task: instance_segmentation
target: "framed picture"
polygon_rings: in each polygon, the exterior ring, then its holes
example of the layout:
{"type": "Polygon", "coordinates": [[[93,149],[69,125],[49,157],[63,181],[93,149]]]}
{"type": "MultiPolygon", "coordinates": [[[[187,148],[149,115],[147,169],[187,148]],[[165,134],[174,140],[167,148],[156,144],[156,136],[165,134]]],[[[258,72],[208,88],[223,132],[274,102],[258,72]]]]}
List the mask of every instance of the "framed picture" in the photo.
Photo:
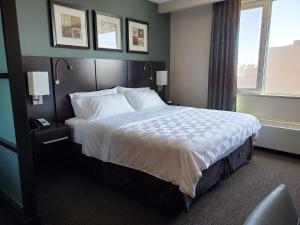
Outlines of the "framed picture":
{"type": "Polygon", "coordinates": [[[94,11],[94,15],[95,35],[95,44],[96,50],[121,51],[123,51],[122,42],[122,17],[98,11],[94,11]]]}
{"type": "Polygon", "coordinates": [[[127,34],[127,50],[128,52],[148,54],[149,50],[149,24],[146,22],[144,22],[132,19],[127,18],[126,20],[127,34]]]}
{"type": "Polygon", "coordinates": [[[88,14],[88,10],[85,8],[51,0],[50,3],[51,17],[52,23],[53,43],[54,47],[59,47],[78,48],[89,49],[89,31],[88,14]]]}

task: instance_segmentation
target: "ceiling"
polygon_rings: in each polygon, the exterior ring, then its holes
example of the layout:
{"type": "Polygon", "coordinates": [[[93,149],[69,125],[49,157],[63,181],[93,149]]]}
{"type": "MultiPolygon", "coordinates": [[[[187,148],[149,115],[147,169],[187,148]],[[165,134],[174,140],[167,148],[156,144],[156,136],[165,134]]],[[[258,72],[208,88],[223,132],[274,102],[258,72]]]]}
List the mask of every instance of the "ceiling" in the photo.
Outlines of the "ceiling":
{"type": "Polygon", "coordinates": [[[148,1],[154,2],[160,4],[166,2],[173,1],[171,0],[150,0],[148,1]]]}
{"type": "Polygon", "coordinates": [[[225,1],[227,0],[148,0],[150,1],[159,4],[158,8],[158,12],[162,14],[163,13],[168,13],[177,11],[191,8],[195,7],[204,6],[202,5],[212,4],[218,2],[225,1]]]}

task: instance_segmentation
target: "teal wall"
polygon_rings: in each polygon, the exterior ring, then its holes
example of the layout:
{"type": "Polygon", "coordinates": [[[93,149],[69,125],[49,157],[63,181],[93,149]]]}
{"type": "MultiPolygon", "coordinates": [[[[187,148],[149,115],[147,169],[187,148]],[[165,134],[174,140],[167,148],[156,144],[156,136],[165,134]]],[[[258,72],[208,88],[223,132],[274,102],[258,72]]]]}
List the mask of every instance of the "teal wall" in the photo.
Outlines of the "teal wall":
{"type": "MultiPolygon", "coordinates": [[[[20,180],[19,164],[18,157],[17,153],[11,151],[0,145],[0,190],[6,194],[14,201],[22,207],[22,198],[20,180]]],[[[12,146],[16,144],[15,130],[14,123],[12,108],[11,97],[10,92],[9,79],[0,79],[0,138],[5,140],[11,142],[12,146]]]]}
{"type": "Polygon", "coordinates": [[[6,56],[4,43],[3,32],[2,22],[1,9],[0,12],[0,73],[7,73],[7,69],[6,56]]]}
{"type": "MultiPolygon", "coordinates": [[[[9,150],[4,147],[0,145],[0,191],[4,193],[8,196],[20,206],[23,206],[22,196],[20,180],[20,176],[18,154],[9,150]]],[[[11,143],[12,145],[16,145],[16,140],[14,123],[11,96],[10,86],[9,79],[0,79],[0,138],[11,143]]],[[[7,68],[6,55],[3,37],[3,32],[1,10],[0,11],[0,73],[7,73],[7,68]]]]}
{"type": "Polygon", "coordinates": [[[14,123],[12,107],[11,96],[9,81],[8,79],[0,79],[0,138],[4,139],[14,144],[16,144],[16,140],[14,123]]]}
{"type": "Polygon", "coordinates": [[[22,207],[23,206],[21,190],[20,179],[19,167],[18,156],[17,154],[1,146],[0,147],[0,187],[1,191],[5,193],[20,206],[22,207]]]}
{"type": "Polygon", "coordinates": [[[124,52],[120,53],[89,50],[84,50],[57,48],[52,47],[51,28],[49,24],[48,0],[16,0],[17,6],[18,19],[21,42],[22,55],[39,56],[49,56],[89,58],[131,59],[134,60],[164,60],[169,66],[170,54],[170,15],[166,14],[162,15],[158,14],[158,5],[146,0],[60,0],[65,2],[83,6],[89,9],[90,15],[90,42],[93,48],[94,44],[92,16],[92,10],[98,10],[122,16],[124,18],[128,17],[149,22],[150,30],[150,38],[149,55],[137,54],[132,54],[126,53],[125,47],[126,42],[125,29],[125,18],[123,21],[123,40],[124,52]]]}

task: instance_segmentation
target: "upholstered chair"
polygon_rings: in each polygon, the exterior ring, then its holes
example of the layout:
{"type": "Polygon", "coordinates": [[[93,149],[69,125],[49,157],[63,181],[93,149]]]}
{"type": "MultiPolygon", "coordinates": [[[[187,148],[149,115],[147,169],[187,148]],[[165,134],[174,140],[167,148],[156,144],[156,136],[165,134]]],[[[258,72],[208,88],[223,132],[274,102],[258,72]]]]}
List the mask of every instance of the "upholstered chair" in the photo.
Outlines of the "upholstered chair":
{"type": "Polygon", "coordinates": [[[243,225],[300,225],[300,220],[297,215],[294,205],[285,185],[283,184],[279,186],[262,201],[253,211],[243,225]]]}

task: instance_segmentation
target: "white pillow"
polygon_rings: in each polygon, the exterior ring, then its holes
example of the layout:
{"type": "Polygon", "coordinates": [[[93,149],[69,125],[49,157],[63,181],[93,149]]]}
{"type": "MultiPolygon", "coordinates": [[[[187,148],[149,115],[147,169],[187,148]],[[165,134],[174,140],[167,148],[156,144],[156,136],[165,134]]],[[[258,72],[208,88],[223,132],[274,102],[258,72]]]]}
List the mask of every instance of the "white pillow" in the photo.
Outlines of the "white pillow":
{"type": "Polygon", "coordinates": [[[78,118],[83,118],[83,115],[80,114],[80,109],[76,102],[77,99],[85,97],[101,96],[106,95],[113,94],[117,94],[117,87],[114,87],[116,88],[102,90],[98,91],[88,92],[79,92],[71,94],[69,94],[71,101],[72,106],[74,111],[75,116],[78,118]]]}
{"type": "Polygon", "coordinates": [[[152,91],[127,91],[126,90],[125,95],[128,101],[135,110],[138,111],[149,108],[166,105],[155,91],[151,90],[152,91]]]}
{"type": "Polygon", "coordinates": [[[135,91],[148,91],[152,90],[148,87],[134,88],[130,88],[117,86],[117,89],[118,93],[124,94],[126,91],[134,90],[135,91]]]}
{"type": "Polygon", "coordinates": [[[107,95],[87,97],[79,98],[75,100],[81,115],[83,116],[83,118],[90,121],[93,120],[106,118],[122,114],[132,112],[134,112],[134,110],[130,105],[123,94],[113,94],[111,95],[107,95]]]}
{"type": "Polygon", "coordinates": [[[69,95],[71,99],[71,100],[75,98],[82,97],[95,96],[111,94],[117,94],[117,87],[114,87],[116,88],[102,90],[98,91],[88,92],[78,92],[70,94],[69,95]]]}

